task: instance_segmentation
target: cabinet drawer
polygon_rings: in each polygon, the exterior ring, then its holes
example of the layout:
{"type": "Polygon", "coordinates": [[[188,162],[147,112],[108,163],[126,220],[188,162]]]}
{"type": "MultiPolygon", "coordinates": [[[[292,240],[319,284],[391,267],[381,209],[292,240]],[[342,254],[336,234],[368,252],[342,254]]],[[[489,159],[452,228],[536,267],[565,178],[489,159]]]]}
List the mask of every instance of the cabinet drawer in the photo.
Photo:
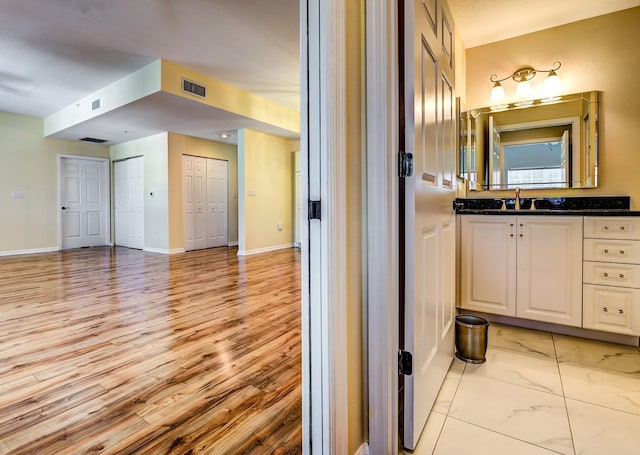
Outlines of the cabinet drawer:
{"type": "Polygon", "coordinates": [[[584,298],[583,313],[583,327],[591,329],[636,336],[640,335],[640,290],[607,286],[585,285],[583,291],[584,298]]]}
{"type": "Polygon", "coordinates": [[[640,265],[630,264],[611,263],[599,262],[589,262],[585,261],[583,264],[583,283],[613,286],[619,286],[633,288],[640,288],[640,265]]]}
{"type": "Polygon", "coordinates": [[[624,239],[631,239],[640,240],[640,217],[620,217],[616,216],[610,217],[590,217],[586,216],[584,219],[584,238],[591,238],[624,239]]]}
{"type": "Polygon", "coordinates": [[[618,240],[596,239],[584,239],[584,260],[589,261],[595,261],[640,264],[640,241],[632,240],[618,240]]]}

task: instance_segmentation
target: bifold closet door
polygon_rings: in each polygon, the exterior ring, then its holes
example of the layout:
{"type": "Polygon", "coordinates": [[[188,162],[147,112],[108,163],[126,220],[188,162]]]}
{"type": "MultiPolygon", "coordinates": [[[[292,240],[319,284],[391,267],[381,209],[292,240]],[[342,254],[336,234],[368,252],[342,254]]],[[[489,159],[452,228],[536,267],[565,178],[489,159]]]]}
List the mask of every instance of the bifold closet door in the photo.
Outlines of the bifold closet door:
{"type": "Polygon", "coordinates": [[[115,192],[114,198],[115,208],[115,245],[139,249],[144,249],[144,182],[143,157],[137,157],[114,162],[114,170],[115,192]]]}
{"type": "Polygon", "coordinates": [[[227,245],[228,194],[227,189],[227,161],[183,155],[183,169],[184,177],[183,181],[184,213],[185,251],[227,245]]]}
{"type": "Polygon", "coordinates": [[[228,244],[227,237],[227,219],[228,215],[227,204],[228,197],[227,186],[227,174],[228,170],[227,161],[212,159],[207,159],[207,227],[208,231],[207,246],[212,247],[225,246],[228,244]]]}

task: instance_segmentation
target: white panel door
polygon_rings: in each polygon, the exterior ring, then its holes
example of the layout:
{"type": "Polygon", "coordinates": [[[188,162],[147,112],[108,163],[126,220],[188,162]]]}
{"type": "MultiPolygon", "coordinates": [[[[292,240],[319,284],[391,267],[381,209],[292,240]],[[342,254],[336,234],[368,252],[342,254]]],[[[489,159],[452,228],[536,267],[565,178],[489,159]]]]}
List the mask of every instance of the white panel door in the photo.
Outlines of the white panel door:
{"type": "Polygon", "coordinates": [[[114,201],[115,207],[115,241],[116,245],[139,249],[144,248],[144,185],[143,156],[114,162],[114,171],[115,193],[114,201]]]}
{"type": "Polygon", "coordinates": [[[183,190],[185,251],[228,245],[228,161],[183,155],[183,190]]]}
{"type": "Polygon", "coordinates": [[[195,213],[194,190],[194,157],[186,155],[183,155],[183,201],[184,213],[183,217],[185,242],[184,245],[185,251],[193,250],[195,246],[194,238],[195,226],[195,213]]]}
{"type": "Polygon", "coordinates": [[[193,181],[193,193],[194,215],[194,249],[203,249],[207,247],[207,227],[206,204],[206,159],[201,157],[193,157],[194,168],[193,181]]]}
{"type": "Polygon", "coordinates": [[[404,375],[404,424],[403,445],[411,450],[415,448],[452,360],[454,347],[453,338],[455,264],[455,219],[452,208],[454,194],[455,132],[453,78],[450,55],[443,45],[451,37],[440,35],[451,30],[442,30],[440,26],[446,23],[444,6],[439,2],[414,1],[405,2],[404,20],[405,120],[404,131],[405,151],[412,154],[414,159],[413,174],[403,179],[404,190],[401,212],[404,234],[404,349],[413,355],[413,373],[404,375]]]}
{"type": "Polygon", "coordinates": [[[227,161],[214,159],[206,159],[207,171],[206,177],[207,181],[207,196],[206,200],[207,210],[207,247],[213,247],[226,246],[228,243],[228,209],[227,205],[228,197],[228,165],[227,161]]]}
{"type": "Polygon", "coordinates": [[[109,223],[108,212],[109,208],[108,185],[108,160],[60,157],[60,173],[59,177],[61,212],[60,222],[61,236],[61,245],[62,249],[107,245],[109,241],[109,223]]]}

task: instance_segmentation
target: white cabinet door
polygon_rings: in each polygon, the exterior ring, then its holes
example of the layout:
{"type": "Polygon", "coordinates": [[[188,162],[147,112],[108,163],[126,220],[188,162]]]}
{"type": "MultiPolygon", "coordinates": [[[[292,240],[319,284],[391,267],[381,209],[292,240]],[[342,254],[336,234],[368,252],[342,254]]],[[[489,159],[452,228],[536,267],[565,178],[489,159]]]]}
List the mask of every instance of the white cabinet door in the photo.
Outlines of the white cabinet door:
{"type": "Polygon", "coordinates": [[[516,216],[471,215],[473,216],[462,216],[461,227],[461,308],[508,316],[516,316],[516,216]]]}
{"type": "Polygon", "coordinates": [[[580,327],[582,322],[582,217],[530,216],[518,216],[517,221],[517,317],[547,322],[580,327]]]}

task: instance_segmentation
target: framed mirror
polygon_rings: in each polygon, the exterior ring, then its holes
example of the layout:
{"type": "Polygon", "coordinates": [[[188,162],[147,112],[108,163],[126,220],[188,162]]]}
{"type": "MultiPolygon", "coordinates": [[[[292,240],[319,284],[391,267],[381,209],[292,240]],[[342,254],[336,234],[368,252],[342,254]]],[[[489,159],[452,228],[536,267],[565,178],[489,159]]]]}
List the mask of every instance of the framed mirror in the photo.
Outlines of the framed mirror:
{"type": "Polygon", "coordinates": [[[499,110],[488,107],[465,111],[460,113],[460,142],[458,162],[458,177],[468,181],[470,190],[505,190],[517,187],[526,189],[569,188],[593,188],[597,186],[598,136],[598,91],[594,91],[563,96],[552,102],[533,101],[524,106],[512,104],[499,110]]]}

